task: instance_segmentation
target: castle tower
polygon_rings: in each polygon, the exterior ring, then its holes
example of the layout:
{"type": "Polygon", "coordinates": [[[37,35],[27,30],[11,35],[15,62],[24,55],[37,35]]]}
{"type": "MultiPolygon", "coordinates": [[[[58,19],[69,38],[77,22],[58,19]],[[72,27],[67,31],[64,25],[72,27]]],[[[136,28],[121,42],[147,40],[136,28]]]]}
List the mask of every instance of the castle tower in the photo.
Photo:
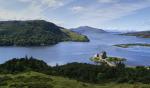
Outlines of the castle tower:
{"type": "Polygon", "coordinates": [[[101,55],[101,59],[106,59],[107,57],[107,53],[104,51],[102,51],[100,55],[101,55]]]}

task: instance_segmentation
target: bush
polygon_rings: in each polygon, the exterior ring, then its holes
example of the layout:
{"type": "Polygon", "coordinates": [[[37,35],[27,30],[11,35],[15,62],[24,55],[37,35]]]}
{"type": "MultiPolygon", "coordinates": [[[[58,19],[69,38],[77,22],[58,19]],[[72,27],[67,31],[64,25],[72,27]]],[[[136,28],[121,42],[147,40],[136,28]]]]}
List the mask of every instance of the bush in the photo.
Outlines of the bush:
{"type": "Polygon", "coordinates": [[[9,88],[52,88],[54,87],[50,84],[44,83],[33,83],[35,82],[31,83],[24,83],[18,82],[20,83],[15,83],[10,85],[9,88]]]}
{"type": "Polygon", "coordinates": [[[120,78],[118,78],[116,82],[119,83],[124,83],[128,82],[128,78],[124,77],[120,78]]]}
{"type": "Polygon", "coordinates": [[[5,77],[0,77],[0,86],[7,85],[7,81],[12,79],[12,78],[8,76],[3,76],[5,77]]]}
{"type": "Polygon", "coordinates": [[[134,80],[129,80],[128,82],[129,84],[133,84],[134,82],[134,80]]]}
{"type": "Polygon", "coordinates": [[[52,71],[51,72],[51,67],[47,65],[44,61],[36,59],[32,57],[27,57],[27,56],[23,58],[13,58],[13,59],[8,61],[3,64],[0,65],[0,72],[3,73],[8,73],[6,74],[10,73],[14,73],[12,74],[23,72],[29,71],[33,71],[50,74],[52,71]]]}

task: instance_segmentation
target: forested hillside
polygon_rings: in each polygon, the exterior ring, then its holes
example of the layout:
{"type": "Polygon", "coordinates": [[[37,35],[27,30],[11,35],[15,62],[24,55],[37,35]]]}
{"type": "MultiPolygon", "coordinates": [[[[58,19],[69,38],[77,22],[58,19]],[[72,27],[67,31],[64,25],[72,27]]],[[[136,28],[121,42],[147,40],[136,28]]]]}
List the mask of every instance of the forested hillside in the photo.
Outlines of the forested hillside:
{"type": "MultiPolygon", "coordinates": [[[[0,24],[0,46],[35,46],[48,45],[55,44],[62,41],[81,41],[81,40],[74,37],[71,37],[73,36],[68,34],[65,32],[61,30],[65,28],[63,28],[58,26],[53,23],[48,22],[43,20],[30,20],[26,21],[1,21],[0,24]]],[[[75,33],[74,35],[76,35],[78,37],[82,37],[82,42],[89,41],[87,37],[86,36],[75,33]]]]}
{"type": "Polygon", "coordinates": [[[49,75],[56,76],[60,76],[73,79],[84,82],[101,84],[106,83],[113,83],[111,82],[120,83],[131,83],[129,84],[140,83],[149,84],[150,82],[150,67],[141,66],[131,67],[126,67],[126,66],[123,62],[117,61],[117,63],[115,59],[116,65],[115,67],[108,66],[108,65],[104,63],[100,65],[96,65],[84,63],[77,63],[77,62],[65,64],[66,65],[57,65],[53,67],[46,64],[44,61],[36,59],[32,57],[26,57],[22,58],[14,58],[0,65],[0,74],[17,74],[19,73],[33,71],[43,73],[49,75]]]}

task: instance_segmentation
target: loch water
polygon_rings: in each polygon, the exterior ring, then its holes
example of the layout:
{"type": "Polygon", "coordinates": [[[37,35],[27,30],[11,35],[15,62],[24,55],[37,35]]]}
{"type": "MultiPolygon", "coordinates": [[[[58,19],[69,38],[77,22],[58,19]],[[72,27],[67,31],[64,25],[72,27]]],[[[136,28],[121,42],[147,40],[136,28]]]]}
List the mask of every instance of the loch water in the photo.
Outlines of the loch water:
{"type": "Polygon", "coordinates": [[[94,55],[94,54],[99,53],[102,51],[106,51],[109,57],[110,56],[126,58],[127,60],[127,64],[132,66],[139,65],[145,65],[150,66],[150,47],[145,47],[137,46],[128,48],[124,48],[113,46],[113,45],[117,44],[136,43],[150,43],[150,39],[146,38],[141,38],[133,36],[126,36],[120,35],[113,33],[84,33],[89,37],[90,41],[91,42],[62,42],[55,45],[50,46],[32,47],[0,47],[0,63],[2,63],[12,58],[20,57],[31,56],[41,59],[48,63],[50,65],[63,64],[71,62],[80,62],[93,63],[88,59],[94,55]]]}

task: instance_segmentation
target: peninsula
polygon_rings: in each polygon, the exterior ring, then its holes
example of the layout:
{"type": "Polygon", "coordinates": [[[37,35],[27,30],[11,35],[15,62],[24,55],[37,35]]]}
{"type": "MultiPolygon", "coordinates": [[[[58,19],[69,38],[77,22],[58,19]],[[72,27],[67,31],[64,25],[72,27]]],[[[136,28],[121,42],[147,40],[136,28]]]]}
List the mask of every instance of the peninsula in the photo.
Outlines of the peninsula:
{"type": "Polygon", "coordinates": [[[41,46],[50,45],[58,43],[62,41],[72,41],[87,42],[90,40],[85,36],[75,32],[68,30],[67,29],[56,25],[56,24],[49,22],[48,22],[44,20],[29,20],[25,21],[0,21],[0,46],[41,46]]]}

